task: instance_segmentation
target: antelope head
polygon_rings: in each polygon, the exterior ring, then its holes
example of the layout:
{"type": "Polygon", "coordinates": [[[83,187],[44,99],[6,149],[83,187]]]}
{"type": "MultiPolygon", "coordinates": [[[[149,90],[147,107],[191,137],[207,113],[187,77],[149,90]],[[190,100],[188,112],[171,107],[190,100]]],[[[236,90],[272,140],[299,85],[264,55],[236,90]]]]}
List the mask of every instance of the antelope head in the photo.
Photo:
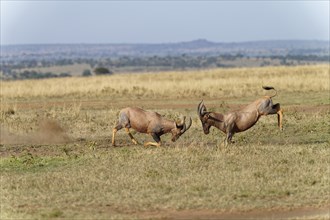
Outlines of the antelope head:
{"type": "Polygon", "coordinates": [[[190,128],[192,124],[192,120],[190,116],[189,119],[189,121],[187,125],[185,122],[186,117],[184,116],[180,122],[175,122],[175,126],[171,131],[172,135],[172,139],[170,139],[174,142],[190,128]]]}
{"type": "Polygon", "coordinates": [[[210,112],[208,112],[204,104],[203,100],[199,103],[198,107],[197,112],[202,124],[203,130],[205,134],[209,134],[209,130],[212,125],[213,125],[212,120],[209,120],[210,114],[210,112]]]}

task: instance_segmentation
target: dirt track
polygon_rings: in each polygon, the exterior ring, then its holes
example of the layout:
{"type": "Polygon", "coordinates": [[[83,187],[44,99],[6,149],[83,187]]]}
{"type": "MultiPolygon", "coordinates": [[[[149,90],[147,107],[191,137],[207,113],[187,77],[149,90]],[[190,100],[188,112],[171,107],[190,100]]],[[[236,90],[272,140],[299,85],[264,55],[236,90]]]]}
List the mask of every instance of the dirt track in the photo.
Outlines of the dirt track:
{"type": "MultiPolygon", "coordinates": [[[[196,108],[200,100],[186,100],[183,104],[182,102],[174,103],[173,104],[173,100],[167,101],[165,100],[160,103],[158,100],[150,100],[146,101],[136,100],[123,100],[103,99],[98,99],[92,100],[63,100],[57,101],[55,100],[51,101],[47,100],[41,101],[38,100],[34,101],[21,101],[12,103],[8,101],[8,104],[15,104],[16,108],[21,110],[36,109],[52,107],[58,107],[69,106],[75,103],[80,105],[84,109],[108,109],[114,107],[117,109],[127,107],[128,103],[132,106],[145,106],[150,108],[163,109],[161,108],[172,109],[186,109],[184,108],[194,109],[196,108]]],[[[330,105],[328,104],[312,105],[308,105],[291,105],[286,107],[285,110],[288,111],[297,110],[308,113],[317,112],[325,112],[329,111],[330,105]]],[[[219,107],[220,101],[218,100],[209,100],[208,106],[213,108],[214,107],[219,107]]],[[[245,105],[229,104],[225,104],[227,109],[237,109],[245,105]]]]}
{"type": "Polygon", "coordinates": [[[141,213],[137,213],[137,216],[144,218],[149,218],[172,219],[229,219],[227,220],[234,219],[330,219],[330,204],[329,206],[316,208],[312,207],[295,208],[290,210],[286,209],[280,209],[264,210],[260,209],[243,212],[238,211],[226,212],[222,212],[211,210],[197,210],[167,211],[149,212],[141,213]]]}

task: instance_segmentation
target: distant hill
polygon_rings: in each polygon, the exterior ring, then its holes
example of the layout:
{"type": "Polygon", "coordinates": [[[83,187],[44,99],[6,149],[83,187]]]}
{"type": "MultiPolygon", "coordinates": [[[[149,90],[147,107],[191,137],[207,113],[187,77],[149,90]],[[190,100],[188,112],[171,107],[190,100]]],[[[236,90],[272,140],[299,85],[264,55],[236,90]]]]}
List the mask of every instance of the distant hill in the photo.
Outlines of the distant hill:
{"type": "Polygon", "coordinates": [[[193,41],[174,43],[150,44],[51,44],[29,45],[1,45],[1,60],[43,60],[66,59],[91,59],[110,58],[126,56],[135,57],[158,56],[177,56],[181,55],[198,56],[211,56],[228,54],[229,55],[234,55],[238,54],[249,57],[268,56],[277,56],[298,55],[309,56],[307,55],[322,56],[329,56],[329,41],[307,40],[283,40],[261,41],[244,42],[222,43],[211,42],[203,39],[193,41]]]}

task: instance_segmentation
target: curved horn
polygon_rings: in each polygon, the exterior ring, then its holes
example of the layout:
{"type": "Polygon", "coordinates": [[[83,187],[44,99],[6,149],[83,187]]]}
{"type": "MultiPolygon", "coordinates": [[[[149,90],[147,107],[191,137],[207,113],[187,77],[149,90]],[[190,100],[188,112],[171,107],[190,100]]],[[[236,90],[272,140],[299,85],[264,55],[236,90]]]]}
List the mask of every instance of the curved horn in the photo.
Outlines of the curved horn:
{"type": "MultiPolygon", "coordinates": [[[[192,121],[191,117],[189,117],[189,121],[187,125],[186,124],[184,119],[183,126],[183,127],[181,131],[181,135],[187,131],[191,126],[192,125],[192,121]]],[[[185,117],[184,118],[185,120],[185,117]]]]}
{"type": "Polygon", "coordinates": [[[206,108],[204,104],[203,100],[199,103],[198,107],[197,112],[200,118],[201,117],[202,117],[207,113],[206,108]]]}

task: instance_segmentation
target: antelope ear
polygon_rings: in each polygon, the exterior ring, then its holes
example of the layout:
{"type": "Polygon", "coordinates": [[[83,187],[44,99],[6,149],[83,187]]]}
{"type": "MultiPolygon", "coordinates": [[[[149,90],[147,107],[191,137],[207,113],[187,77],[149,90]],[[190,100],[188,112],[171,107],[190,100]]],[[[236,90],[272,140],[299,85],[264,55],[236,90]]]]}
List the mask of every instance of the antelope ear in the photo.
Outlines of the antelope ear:
{"type": "Polygon", "coordinates": [[[185,118],[187,117],[183,116],[182,116],[179,122],[174,122],[176,123],[176,127],[179,128],[180,128],[184,125],[185,121],[185,118]]]}
{"type": "Polygon", "coordinates": [[[176,128],[179,128],[180,126],[180,122],[179,121],[175,121],[176,128]]]}

